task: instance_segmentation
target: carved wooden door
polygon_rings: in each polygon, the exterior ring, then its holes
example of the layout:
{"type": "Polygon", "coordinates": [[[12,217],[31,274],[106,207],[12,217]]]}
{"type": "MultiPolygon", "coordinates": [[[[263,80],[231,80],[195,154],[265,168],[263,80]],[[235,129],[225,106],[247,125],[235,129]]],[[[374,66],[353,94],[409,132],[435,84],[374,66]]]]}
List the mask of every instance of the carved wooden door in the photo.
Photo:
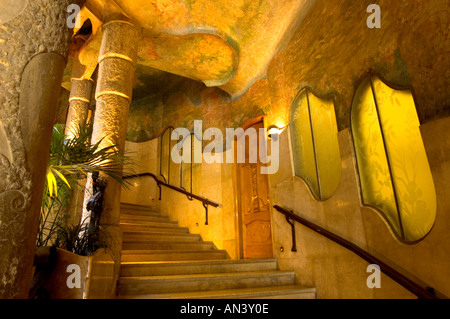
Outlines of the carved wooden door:
{"type": "MultiPolygon", "coordinates": [[[[239,184],[241,215],[241,235],[243,255],[244,258],[273,258],[273,253],[271,219],[269,195],[268,175],[261,174],[261,164],[259,160],[259,134],[258,134],[256,146],[253,144],[249,147],[248,139],[245,145],[245,163],[237,164],[237,170],[239,177],[239,184]],[[256,152],[257,163],[251,163],[249,159],[252,159],[251,152],[256,152]]],[[[251,126],[259,132],[259,128],[263,128],[263,122],[251,126]]],[[[238,143],[244,142],[239,139],[238,143]]]]}

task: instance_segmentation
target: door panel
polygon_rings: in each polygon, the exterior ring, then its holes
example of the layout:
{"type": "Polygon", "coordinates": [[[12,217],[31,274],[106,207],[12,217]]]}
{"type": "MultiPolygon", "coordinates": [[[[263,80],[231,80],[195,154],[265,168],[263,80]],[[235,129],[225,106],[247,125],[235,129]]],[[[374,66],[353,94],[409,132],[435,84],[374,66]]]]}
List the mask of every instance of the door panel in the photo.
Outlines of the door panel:
{"type": "MultiPolygon", "coordinates": [[[[259,151],[259,135],[257,146],[249,147],[247,142],[245,146],[246,157],[246,163],[237,164],[237,168],[239,179],[239,184],[241,224],[241,236],[244,258],[273,258],[272,234],[270,205],[269,196],[268,175],[261,174],[261,164],[258,157],[258,163],[248,163],[249,155],[250,151],[259,151]]],[[[259,132],[259,128],[263,128],[263,122],[251,126],[259,132]]]]}

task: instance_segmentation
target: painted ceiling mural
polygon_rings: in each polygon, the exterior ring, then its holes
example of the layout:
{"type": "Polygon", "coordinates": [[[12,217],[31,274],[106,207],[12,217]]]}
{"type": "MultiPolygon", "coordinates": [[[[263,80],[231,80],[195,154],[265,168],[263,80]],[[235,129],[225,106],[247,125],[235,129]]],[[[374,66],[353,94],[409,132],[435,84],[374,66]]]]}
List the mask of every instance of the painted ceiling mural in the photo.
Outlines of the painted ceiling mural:
{"type": "MultiPolygon", "coordinates": [[[[317,0],[240,0],[234,1],[212,0],[87,0],[81,14],[83,21],[90,19],[92,26],[92,34],[81,49],[78,58],[85,67],[82,72],[84,77],[90,77],[94,72],[102,35],[101,22],[105,16],[124,14],[142,28],[142,37],[139,47],[135,90],[130,115],[130,124],[128,138],[135,141],[142,141],[157,136],[166,124],[164,119],[170,118],[172,126],[188,124],[202,112],[205,123],[222,127],[227,120],[235,117],[229,106],[230,101],[237,99],[241,96],[258,80],[265,77],[268,65],[278,50],[286,46],[296,28],[317,0]]],[[[69,67],[66,71],[63,87],[69,90],[72,71],[69,67]]]]}
{"type": "Polygon", "coordinates": [[[219,87],[234,98],[241,96],[256,80],[264,77],[269,63],[278,49],[286,45],[294,31],[316,0],[240,0],[234,1],[212,0],[87,0],[81,14],[83,21],[90,19],[93,25],[92,35],[81,52],[82,59],[94,61],[101,41],[101,22],[105,16],[124,15],[129,17],[134,23],[142,28],[142,37],[137,63],[202,82],[209,87],[219,87]]]}
{"type": "Polygon", "coordinates": [[[146,65],[204,82],[208,86],[217,86],[234,97],[239,97],[258,79],[265,76],[267,66],[278,49],[286,44],[298,25],[316,0],[238,0],[234,1],[212,0],[115,0],[119,7],[131,18],[143,27],[146,40],[151,39],[150,50],[141,50],[140,60],[145,60],[146,65]]]}
{"type": "MultiPolygon", "coordinates": [[[[267,115],[269,124],[281,126],[289,124],[289,115],[293,100],[300,90],[308,86],[315,95],[334,100],[339,131],[349,126],[351,103],[360,81],[370,72],[378,74],[391,83],[414,88],[418,113],[421,123],[450,114],[450,101],[447,93],[450,73],[445,72],[450,64],[448,22],[450,18],[448,0],[379,1],[380,6],[398,14],[384,14],[382,28],[375,31],[364,26],[367,17],[366,6],[363,1],[253,0],[224,1],[220,0],[88,0],[83,14],[93,21],[92,33],[80,53],[80,60],[86,67],[84,73],[92,75],[97,59],[96,52],[101,41],[100,21],[105,12],[113,10],[126,14],[143,28],[143,38],[140,44],[137,70],[128,130],[128,141],[142,142],[159,136],[164,128],[168,126],[192,128],[194,120],[203,120],[204,129],[211,127],[238,127],[246,120],[263,114],[267,115]],[[423,38],[428,34],[423,29],[434,36],[423,38]]],[[[66,71],[66,89],[70,78],[70,66],[66,71]]]]}

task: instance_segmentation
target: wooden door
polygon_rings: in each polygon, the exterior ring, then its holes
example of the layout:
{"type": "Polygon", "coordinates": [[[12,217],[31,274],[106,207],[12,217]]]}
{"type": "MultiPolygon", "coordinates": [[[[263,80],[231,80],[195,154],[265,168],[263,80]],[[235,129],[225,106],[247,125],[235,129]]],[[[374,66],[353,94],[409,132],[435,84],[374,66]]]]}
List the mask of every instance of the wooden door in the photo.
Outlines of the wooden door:
{"type": "MultiPolygon", "coordinates": [[[[258,133],[257,144],[249,147],[248,139],[245,144],[245,163],[237,163],[238,186],[240,201],[240,233],[242,253],[242,257],[251,259],[256,258],[273,258],[273,253],[271,215],[269,195],[268,175],[261,174],[261,164],[259,160],[259,139],[260,137],[258,133]],[[256,152],[257,163],[250,163],[251,152],[256,152]]],[[[259,128],[263,128],[263,123],[261,122],[251,126],[259,133],[259,128]]],[[[238,144],[243,142],[245,135],[238,140],[238,144]]]]}

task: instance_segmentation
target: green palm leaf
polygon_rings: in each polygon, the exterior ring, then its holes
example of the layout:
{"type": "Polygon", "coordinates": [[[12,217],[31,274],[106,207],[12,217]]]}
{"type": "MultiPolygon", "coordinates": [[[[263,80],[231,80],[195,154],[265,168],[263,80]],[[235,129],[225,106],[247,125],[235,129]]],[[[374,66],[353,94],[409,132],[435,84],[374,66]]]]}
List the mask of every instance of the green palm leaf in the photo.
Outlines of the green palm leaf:
{"type": "Polygon", "coordinates": [[[41,208],[41,216],[40,229],[38,235],[38,245],[42,245],[48,243],[49,237],[52,237],[55,230],[54,224],[61,218],[60,213],[68,204],[74,188],[79,187],[79,180],[85,179],[89,174],[100,173],[108,176],[116,180],[124,187],[130,185],[122,179],[122,169],[124,165],[132,164],[131,160],[118,150],[115,145],[105,147],[101,147],[102,139],[92,145],[91,138],[93,129],[93,125],[80,126],[73,138],[68,138],[65,134],[65,126],[60,124],[56,124],[53,129],[44,193],[41,208]],[[48,226],[49,220],[53,220],[53,224],[48,226]]]}

